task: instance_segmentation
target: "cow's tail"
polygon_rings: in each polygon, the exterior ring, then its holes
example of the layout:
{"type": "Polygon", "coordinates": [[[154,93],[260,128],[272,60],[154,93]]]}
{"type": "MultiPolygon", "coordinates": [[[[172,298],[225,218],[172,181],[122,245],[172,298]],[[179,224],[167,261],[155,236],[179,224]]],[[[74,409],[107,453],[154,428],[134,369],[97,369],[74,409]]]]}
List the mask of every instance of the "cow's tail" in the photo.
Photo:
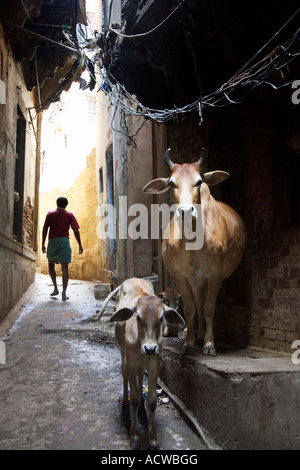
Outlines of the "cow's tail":
{"type": "Polygon", "coordinates": [[[101,317],[107,305],[113,296],[117,294],[119,291],[122,285],[122,284],[119,286],[110,293],[106,298],[103,303],[99,312],[92,316],[92,320],[94,321],[98,321],[101,317]]]}

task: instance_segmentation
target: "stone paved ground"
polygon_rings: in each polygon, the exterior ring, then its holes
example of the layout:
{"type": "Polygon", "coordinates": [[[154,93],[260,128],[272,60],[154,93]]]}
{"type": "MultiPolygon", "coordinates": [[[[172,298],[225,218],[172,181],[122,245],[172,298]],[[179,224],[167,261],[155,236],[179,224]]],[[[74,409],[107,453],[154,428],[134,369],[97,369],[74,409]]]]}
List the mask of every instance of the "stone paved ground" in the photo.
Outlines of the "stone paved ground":
{"type": "MultiPolygon", "coordinates": [[[[104,328],[103,324],[84,321],[92,316],[101,305],[93,296],[93,283],[89,282],[70,280],[68,292],[70,299],[66,302],[62,302],[59,297],[50,299],[51,286],[47,276],[37,275],[36,281],[22,299],[23,306],[19,305],[19,312],[15,310],[12,316],[16,318],[11,329],[8,329],[13,318],[7,319],[0,327],[0,335],[6,344],[6,364],[0,365],[0,450],[80,450],[130,450],[128,428],[120,421],[120,406],[117,395],[123,390],[120,369],[120,353],[115,341],[112,329],[104,328]]],[[[158,406],[156,416],[157,432],[162,450],[205,450],[206,447],[197,434],[191,429],[171,402],[158,406]]],[[[147,448],[147,441],[145,436],[142,448],[147,448]]]]}

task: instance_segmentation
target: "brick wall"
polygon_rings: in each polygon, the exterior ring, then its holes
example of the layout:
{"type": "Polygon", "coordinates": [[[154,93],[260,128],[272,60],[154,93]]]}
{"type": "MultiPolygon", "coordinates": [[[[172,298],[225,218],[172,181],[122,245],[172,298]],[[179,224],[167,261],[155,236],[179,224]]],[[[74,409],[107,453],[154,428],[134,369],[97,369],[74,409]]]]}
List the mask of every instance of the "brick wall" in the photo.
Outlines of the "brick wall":
{"type": "Polygon", "coordinates": [[[292,228],[278,233],[270,233],[264,238],[258,238],[250,243],[248,251],[248,272],[251,288],[249,302],[251,306],[251,315],[249,323],[249,341],[256,346],[282,350],[291,352],[291,344],[295,339],[299,339],[300,311],[300,228],[292,228]]]}
{"type": "MultiPolygon", "coordinates": [[[[96,234],[97,218],[97,195],[96,191],[95,148],[91,154],[87,156],[86,163],[86,167],[78,176],[71,187],[63,191],[59,188],[46,195],[40,195],[39,245],[37,266],[43,274],[48,274],[48,264],[46,256],[41,253],[41,238],[42,228],[47,212],[56,208],[56,199],[60,196],[66,196],[69,202],[67,210],[73,212],[80,226],[80,232],[82,244],[84,250],[83,254],[79,255],[78,250],[78,245],[71,229],[70,232],[70,241],[72,249],[72,255],[73,261],[69,266],[70,278],[76,279],[93,280],[100,279],[100,253],[99,240],[96,234]]],[[[61,269],[58,264],[57,269],[58,275],[61,275],[61,269]]]]}

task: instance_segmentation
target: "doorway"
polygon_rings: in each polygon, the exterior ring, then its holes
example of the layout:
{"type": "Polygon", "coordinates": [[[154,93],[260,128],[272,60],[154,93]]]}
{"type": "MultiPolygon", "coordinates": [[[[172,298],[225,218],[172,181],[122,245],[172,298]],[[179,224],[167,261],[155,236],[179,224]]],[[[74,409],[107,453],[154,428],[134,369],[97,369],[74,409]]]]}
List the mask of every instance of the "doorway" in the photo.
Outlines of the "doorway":
{"type": "Polygon", "coordinates": [[[14,212],[13,231],[14,239],[18,242],[22,244],[23,242],[23,217],[24,195],[24,182],[25,160],[25,151],[26,129],[26,121],[21,110],[18,105],[17,114],[18,116],[17,123],[16,150],[17,156],[15,164],[15,176],[14,199],[14,212]]]}
{"type": "MultiPolygon", "coordinates": [[[[115,207],[114,174],[113,148],[113,146],[111,143],[107,149],[105,154],[106,168],[106,181],[107,201],[108,207],[110,206],[115,207]]],[[[109,270],[112,271],[116,270],[116,230],[114,217],[109,217],[108,224],[108,262],[109,270]]]]}

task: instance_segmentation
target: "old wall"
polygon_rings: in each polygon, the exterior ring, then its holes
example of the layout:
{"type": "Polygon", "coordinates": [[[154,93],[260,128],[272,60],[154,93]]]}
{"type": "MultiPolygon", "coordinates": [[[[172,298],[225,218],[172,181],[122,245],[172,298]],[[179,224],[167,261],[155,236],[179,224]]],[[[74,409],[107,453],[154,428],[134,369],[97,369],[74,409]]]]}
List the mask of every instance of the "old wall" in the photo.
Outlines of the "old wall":
{"type": "MultiPolygon", "coordinates": [[[[127,165],[128,181],[128,207],[129,211],[128,224],[127,261],[128,277],[136,276],[143,277],[151,275],[153,271],[152,243],[150,235],[150,201],[148,196],[142,192],[142,189],[152,176],[153,172],[153,161],[152,157],[153,153],[152,126],[149,121],[141,130],[138,135],[136,148],[132,147],[128,147],[128,161],[127,165]],[[142,204],[140,209],[138,204],[142,204]]],[[[133,129],[134,122],[130,122],[129,129],[133,129]]],[[[134,118],[129,119],[134,121],[134,118]]]]}
{"type": "MultiPolygon", "coordinates": [[[[37,265],[42,273],[48,274],[48,264],[46,256],[41,253],[41,236],[43,223],[47,212],[56,208],[56,200],[60,195],[66,196],[69,202],[67,210],[73,212],[80,226],[80,232],[82,244],[84,250],[83,254],[79,255],[78,250],[78,245],[71,228],[70,233],[70,240],[72,251],[73,262],[69,265],[69,270],[70,278],[76,279],[93,280],[100,280],[101,259],[99,246],[100,242],[97,233],[97,222],[98,224],[97,211],[96,176],[95,167],[96,151],[94,148],[92,152],[86,159],[87,163],[85,168],[76,179],[71,187],[65,190],[58,188],[46,195],[40,195],[39,247],[38,260],[37,265]]],[[[57,274],[61,276],[61,269],[59,265],[57,267],[57,274]]]]}
{"type": "Polygon", "coordinates": [[[204,114],[204,123],[199,128],[199,116],[190,117],[176,126],[168,126],[168,146],[172,147],[172,160],[177,161],[195,161],[199,157],[201,146],[206,146],[209,154],[208,170],[220,169],[230,172],[231,178],[211,190],[214,195],[231,205],[242,215],[248,229],[248,243],[245,255],[237,271],[229,279],[224,281],[219,294],[215,326],[216,337],[219,342],[230,342],[236,345],[246,345],[289,352],[293,341],[299,339],[300,299],[300,260],[299,189],[300,148],[299,109],[291,101],[291,91],[287,89],[275,92],[265,88],[253,95],[241,105],[222,109],[209,109],[204,114]]]}
{"type": "Polygon", "coordinates": [[[33,106],[30,94],[26,91],[20,67],[15,61],[0,26],[0,84],[1,88],[0,105],[0,203],[1,207],[0,226],[0,321],[6,316],[29,286],[34,281],[36,256],[34,250],[35,238],[34,213],[37,201],[35,197],[36,181],[36,158],[40,158],[36,153],[36,143],[34,131],[37,127],[36,113],[33,113],[32,120],[28,110],[33,106]],[[17,163],[24,159],[24,176],[20,178],[18,190],[22,196],[18,202],[14,196],[15,188],[15,174],[17,163]],[[22,134],[24,138],[18,155],[18,147],[17,138],[22,134]],[[23,122],[22,132],[18,127],[18,113],[23,122]]]}
{"type": "MultiPolygon", "coordinates": [[[[111,277],[115,267],[116,258],[115,253],[115,242],[113,238],[109,244],[106,234],[106,217],[105,216],[106,204],[108,201],[108,187],[110,192],[110,199],[109,203],[114,206],[114,177],[115,168],[114,146],[112,140],[112,130],[111,126],[112,120],[112,108],[103,92],[97,95],[97,132],[96,161],[96,187],[97,209],[97,233],[99,237],[100,261],[100,275],[99,279],[104,282],[111,282],[111,277]]],[[[114,225],[111,230],[114,232],[114,225]]]]}

